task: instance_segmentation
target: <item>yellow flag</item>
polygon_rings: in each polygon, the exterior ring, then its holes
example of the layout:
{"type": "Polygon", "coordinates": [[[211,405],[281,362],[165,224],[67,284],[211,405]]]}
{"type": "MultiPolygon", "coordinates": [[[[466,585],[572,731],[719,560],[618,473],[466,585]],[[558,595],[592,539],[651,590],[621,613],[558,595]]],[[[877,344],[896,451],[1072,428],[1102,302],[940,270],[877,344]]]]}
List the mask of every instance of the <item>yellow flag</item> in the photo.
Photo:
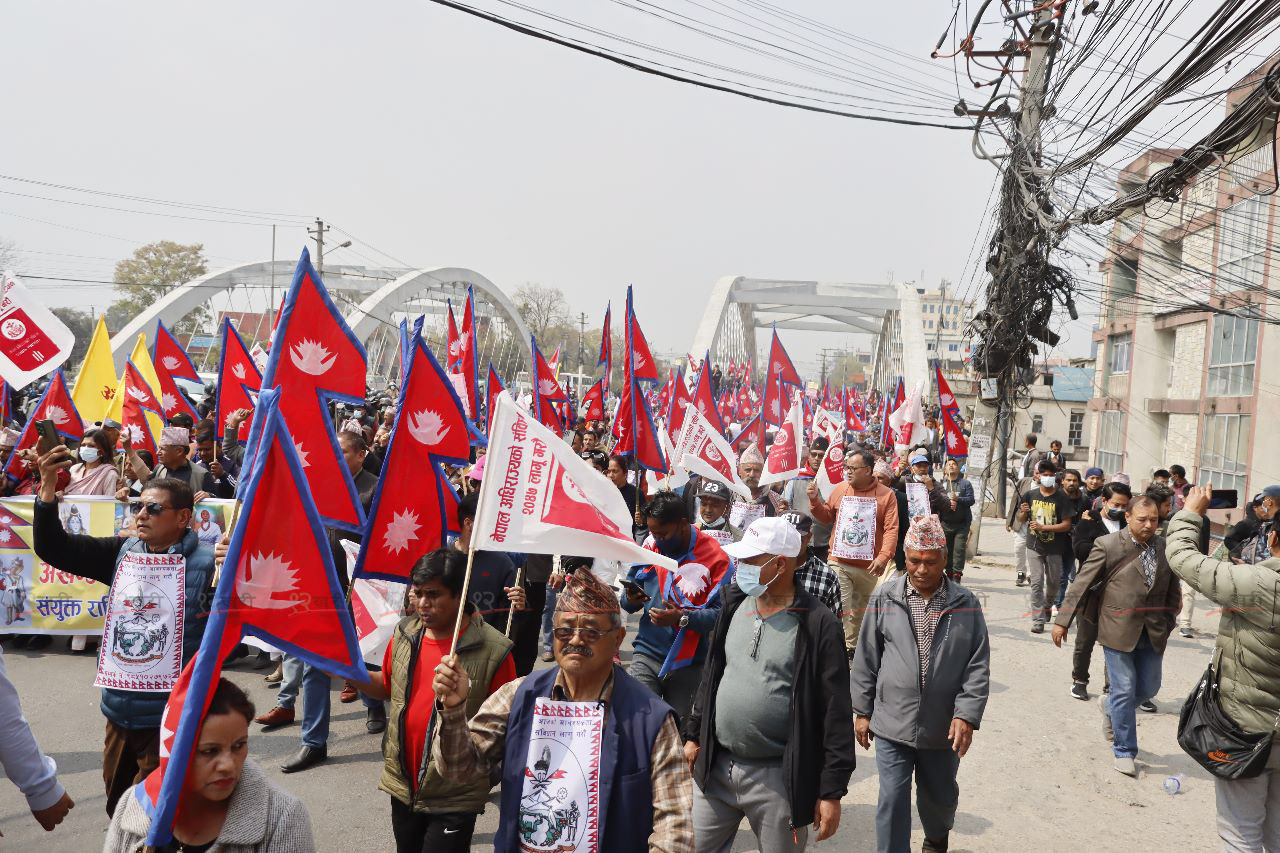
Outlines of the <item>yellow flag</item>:
{"type": "MultiPolygon", "coordinates": [[[[150,388],[155,398],[160,399],[160,384],[149,352],[146,345],[146,337],[144,333],[140,333],[130,356],[131,360],[142,378],[150,388]]],[[[118,379],[113,397],[107,414],[118,422],[122,422],[123,415],[124,375],[122,374],[118,379]]],[[[160,432],[164,424],[162,417],[148,411],[146,418],[155,441],[159,442],[160,432]]]]}
{"type": "Polygon", "coordinates": [[[87,425],[103,420],[107,414],[116,387],[118,383],[110,347],[109,336],[104,319],[100,314],[89,345],[86,357],[75,380],[71,394],[78,412],[87,425]]]}

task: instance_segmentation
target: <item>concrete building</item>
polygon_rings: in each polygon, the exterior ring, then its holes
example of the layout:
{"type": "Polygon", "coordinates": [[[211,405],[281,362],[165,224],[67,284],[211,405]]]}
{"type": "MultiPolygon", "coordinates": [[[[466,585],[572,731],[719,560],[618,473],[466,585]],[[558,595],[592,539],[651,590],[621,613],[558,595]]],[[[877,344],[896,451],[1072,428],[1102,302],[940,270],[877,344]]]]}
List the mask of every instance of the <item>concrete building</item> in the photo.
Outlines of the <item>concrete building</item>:
{"type": "Polygon", "coordinates": [[[972,318],[973,304],[960,299],[960,294],[950,287],[944,279],[937,291],[918,289],[925,337],[928,355],[931,360],[940,360],[945,370],[961,370],[972,353],[972,343],[964,339],[964,330],[972,318]]]}
{"type": "MultiPolygon", "coordinates": [[[[1104,308],[1093,338],[1098,345],[1098,394],[1089,406],[1095,417],[1091,443],[1094,462],[1108,472],[1127,471],[1136,485],[1146,485],[1153,469],[1182,463],[1192,481],[1240,491],[1241,503],[1264,486],[1280,482],[1280,430],[1273,428],[1280,413],[1280,334],[1266,320],[1277,315],[1267,296],[1280,274],[1272,264],[1275,197],[1264,194],[1275,185],[1271,134],[1262,134],[1252,150],[1228,157],[1226,166],[1204,174],[1174,202],[1160,201],[1129,211],[1114,223],[1102,264],[1104,308]]],[[[1177,150],[1153,149],[1132,160],[1117,181],[1121,192],[1137,186],[1179,154],[1177,150]]],[[[1228,111],[1249,91],[1240,87],[1228,97],[1228,111]]],[[[1240,517],[1239,511],[1214,515],[1219,523],[1240,517]]]]}

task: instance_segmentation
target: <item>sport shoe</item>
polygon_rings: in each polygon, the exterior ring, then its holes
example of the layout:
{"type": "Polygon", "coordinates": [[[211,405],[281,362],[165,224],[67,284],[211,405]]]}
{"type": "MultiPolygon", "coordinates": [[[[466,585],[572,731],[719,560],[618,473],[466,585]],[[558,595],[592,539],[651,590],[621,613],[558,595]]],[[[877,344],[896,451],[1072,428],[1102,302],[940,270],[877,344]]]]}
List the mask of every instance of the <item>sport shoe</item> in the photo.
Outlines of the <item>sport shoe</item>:
{"type": "Polygon", "coordinates": [[[1179,629],[1180,635],[1184,638],[1194,638],[1195,635],[1193,630],[1189,627],[1182,627],[1179,629]]]}
{"type": "Polygon", "coordinates": [[[1133,757],[1125,756],[1115,757],[1114,766],[1115,770],[1134,779],[1138,776],[1138,771],[1133,757]]]}
{"type": "Polygon", "coordinates": [[[1044,627],[1043,623],[1033,623],[1030,630],[1034,634],[1042,634],[1044,631],[1044,627]]]}
{"type": "Polygon", "coordinates": [[[1026,585],[1027,580],[1027,576],[1025,572],[1018,572],[1016,578],[1015,582],[1015,586],[1020,587],[1026,585]]]}
{"type": "Polygon", "coordinates": [[[544,662],[549,662],[554,660],[554,656],[553,652],[549,649],[544,649],[541,656],[541,660],[544,662]]]}
{"type": "Polygon", "coordinates": [[[1070,693],[1075,699],[1087,701],[1089,697],[1086,683],[1082,682],[1073,682],[1070,693]]]}
{"type": "Polygon", "coordinates": [[[1107,706],[1107,697],[1103,696],[1099,700],[1099,704],[1103,719],[1103,728],[1106,738],[1109,743],[1114,741],[1114,734],[1112,722],[1107,706]]]}
{"type": "Polygon", "coordinates": [[[1150,700],[1147,700],[1138,704],[1138,710],[1147,713],[1156,713],[1158,709],[1154,702],[1150,700]]]}

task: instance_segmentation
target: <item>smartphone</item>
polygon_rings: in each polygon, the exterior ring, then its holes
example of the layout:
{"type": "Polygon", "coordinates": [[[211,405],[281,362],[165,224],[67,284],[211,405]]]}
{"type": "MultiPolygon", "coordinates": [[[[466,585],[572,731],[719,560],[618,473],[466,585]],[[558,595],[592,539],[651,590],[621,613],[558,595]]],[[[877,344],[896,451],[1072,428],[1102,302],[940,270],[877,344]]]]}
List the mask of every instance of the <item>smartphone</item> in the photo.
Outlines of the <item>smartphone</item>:
{"type": "Polygon", "coordinates": [[[1238,494],[1237,490],[1231,489],[1212,489],[1208,509],[1232,509],[1238,507],[1238,494]]]}
{"type": "Polygon", "coordinates": [[[45,419],[36,422],[36,429],[39,436],[36,448],[38,454],[42,455],[61,443],[61,438],[53,420],[45,419]]]}
{"type": "Polygon", "coordinates": [[[626,591],[642,601],[649,601],[651,597],[645,592],[641,586],[633,581],[623,578],[620,582],[626,591]]]}

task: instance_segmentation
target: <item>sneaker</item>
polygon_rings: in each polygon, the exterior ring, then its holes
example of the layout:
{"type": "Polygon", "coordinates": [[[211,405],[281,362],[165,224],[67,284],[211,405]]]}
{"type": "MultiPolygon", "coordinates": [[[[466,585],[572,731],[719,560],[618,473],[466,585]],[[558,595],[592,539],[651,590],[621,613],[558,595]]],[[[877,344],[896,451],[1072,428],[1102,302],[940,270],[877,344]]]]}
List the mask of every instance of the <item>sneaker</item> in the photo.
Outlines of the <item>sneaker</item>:
{"type": "Polygon", "coordinates": [[[1015,582],[1015,586],[1020,587],[1026,585],[1027,581],[1027,576],[1025,572],[1018,572],[1016,578],[1015,582]]]}
{"type": "Polygon", "coordinates": [[[1111,718],[1107,706],[1107,697],[1100,697],[1099,704],[1103,719],[1103,730],[1106,738],[1109,743],[1114,742],[1114,732],[1111,718]]]}
{"type": "Polygon", "coordinates": [[[1138,704],[1138,710],[1147,713],[1157,713],[1158,709],[1154,702],[1150,700],[1147,700],[1138,704]]]}
{"type": "Polygon", "coordinates": [[[1044,627],[1043,623],[1034,623],[1031,627],[1030,631],[1034,634],[1042,634],[1044,631],[1044,627]]]}
{"type": "Polygon", "coordinates": [[[546,649],[542,652],[541,659],[544,662],[550,662],[554,660],[554,655],[551,649],[546,649]]]}
{"type": "Polygon", "coordinates": [[[1189,627],[1182,627],[1179,629],[1180,635],[1184,638],[1194,638],[1195,636],[1194,631],[1189,627]]]}
{"type": "Polygon", "coordinates": [[[1138,771],[1133,757],[1125,756],[1115,757],[1114,766],[1115,770],[1134,779],[1138,776],[1138,771]]]}
{"type": "Polygon", "coordinates": [[[273,671],[264,677],[264,681],[269,685],[277,685],[281,683],[283,678],[282,664],[278,664],[273,671]]]}
{"type": "Polygon", "coordinates": [[[1070,692],[1071,696],[1079,700],[1087,701],[1089,697],[1086,683],[1082,682],[1073,682],[1070,692]]]}

